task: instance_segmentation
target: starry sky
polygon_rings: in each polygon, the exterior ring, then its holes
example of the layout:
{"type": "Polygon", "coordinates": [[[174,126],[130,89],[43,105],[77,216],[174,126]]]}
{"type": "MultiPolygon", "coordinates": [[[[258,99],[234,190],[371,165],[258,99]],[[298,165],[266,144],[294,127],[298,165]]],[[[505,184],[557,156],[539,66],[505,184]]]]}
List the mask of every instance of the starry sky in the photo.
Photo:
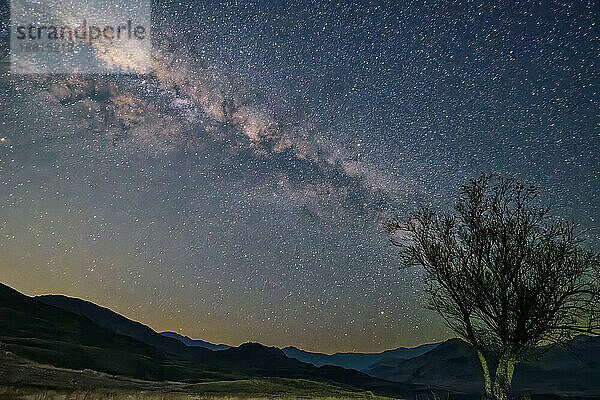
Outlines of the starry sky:
{"type": "Polygon", "coordinates": [[[61,293],[94,301],[159,330],[172,330],[192,337],[234,345],[249,341],[278,346],[292,345],[314,351],[375,351],[442,340],[452,336],[436,315],[426,309],[419,268],[399,269],[399,259],[379,223],[390,216],[406,217],[421,204],[441,209],[450,208],[462,182],[483,172],[512,176],[536,184],[555,215],[579,222],[594,243],[599,240],[600,174],[600,6],[595,1],[458,2],[432,1],[317,2],[157,0],[153,5],[151,73],[100,75],[17,75],[3,68],[0,83],[0,281],[28,294],[61,293]]]}

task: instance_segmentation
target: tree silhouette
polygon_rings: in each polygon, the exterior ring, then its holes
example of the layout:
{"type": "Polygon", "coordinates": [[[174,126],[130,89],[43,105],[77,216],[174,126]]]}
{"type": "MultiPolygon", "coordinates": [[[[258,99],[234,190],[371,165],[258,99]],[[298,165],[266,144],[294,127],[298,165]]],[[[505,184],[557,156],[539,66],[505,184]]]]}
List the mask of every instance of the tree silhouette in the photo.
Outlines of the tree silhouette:
{"type": "Polygon", "coordinates": [[[582,247],[582,241],[573,224],[549,218],[549,208],[540,208],[537,204],[537,190],[531,186],[525,186],[512,179],[494,179],[489,176],[483,176],[464,185],[453,212],[445,213],[423,209],[407,222],[390,221],[384,223],[393,244],[400,247],[404,265],[419,265],[424,269],[430,308],[439,312],[451,329],[473,346],[479,358],[484,376],[485,392],[488,399],[504,400],[510,396],[512,378],[515,365],[528,357],[536,346],[563,342],[580,333],[595,334],[600,332],[599,308],[600,300],[600,286],[599,281],[600,259],[599,255],[582,247]]]}

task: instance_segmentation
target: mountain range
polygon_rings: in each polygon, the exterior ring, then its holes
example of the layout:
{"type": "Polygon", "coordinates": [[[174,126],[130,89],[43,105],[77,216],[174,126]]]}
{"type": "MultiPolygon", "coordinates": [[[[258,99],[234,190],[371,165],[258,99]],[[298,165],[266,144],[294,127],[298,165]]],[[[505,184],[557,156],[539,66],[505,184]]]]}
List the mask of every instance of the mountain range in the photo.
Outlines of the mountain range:
{"type": "MultiPolygon", "coordinates": [[[[42,302],[88,318],[100,326],[119,334],[128,336],[172,354],[187,356],[197,353],[204,354],[208,350],[215,351],[231,349],[232,346],[221,344],[214,344],[203,340],[193,339],[175,332],[164,332],[158,333],[147,326],[129,319],[106,308],[87,301],[62,295],[42,295],[34,298],[42,302]]],[[[396,361],[408,359],[423,354],[439,345],[437,344],[427,344],[413,348],[399,348],[378,353],[336,353],[331,355],[306,351],[290,346],[280,350],[288,357],[319,367],[327,365],[362,371],[366,370],[374,364],[383,360],[396,361]]]]}
{"type": "MultiPolygon", "coordinates": [[[[450,394],[452,398],[469,399],[479,398],[483,383],[479,363],[473,349],[461,339],[452,339],[441,343],[427,344],[413,348],[400,348],[378,353],[346,353],[326,354],[303,351],[294,347],[276,348],[250,342],[234,347],[197,340],[172,332],[159,333],[139,322],[133,321],[108,309],[84,300],[58,295],[26,296],[0,283],[0,348],[20,359],[72,370],[90,370],[135,379],[178,382],[188,384],[219,381],[240,382],[250,379],[272,379],[305,380],[345,390],[366,391],[394,397],[415,398],[421,394],[434,392],[450,394]]],[[[563,347],[540,348],[531,361],[517,365],[514,380],[515,391],[535,399],[570,398],[594,399],[600,397],[600,337],[579,336],[563,347]]],[[[0,369],[0,387],[8,375],[0,369]]]]}
{"type": "Polygon", "coordinates": [[[426,344],[413,348],[399,348],[378,353],[345,353],[325,354],[305,351],[291,346],[282,349],[286,356],[318,366],[329,365],[334,365],[350,369],[361,371],[366,371],[376,364],[383,362],[393,363],[412,358],[425,353],[433,349],[439,345],[437,342],[432,344],[426,344]]]}
{"type": "Polygon", "coordinates": [[[208,349],[213,351],[224,350],[231,348],[232,346],[227,345],[223,344],[214,344],[203,340],[197,339],[192,339],[187,336],[181,335],[175,332],[168,331],[159,333],[163,336],[178,340],[184,344],[189,347],[200,347],[208,349]]]}
{"type": "Polygon", "coordinates": [[[90,370],[147,380],[189,382],[234,381],[242,379],[271,377],[301,379],[329,384],[352,390],[368,390],[376,394],[402,396],[420,388],[415,386],[395,383],[372,377],[364,373],[335,366],[316,366],[289,358],[279,349],[248,342],[238,347],[213,352],[205,348],[185,346],[181,341],[161,335],[150,328],[90,302],[63,296],[52,296],[28,297],[0,283],[0,342],[4,350],[23,358],[59,367],[77,370],[90,370]]]}

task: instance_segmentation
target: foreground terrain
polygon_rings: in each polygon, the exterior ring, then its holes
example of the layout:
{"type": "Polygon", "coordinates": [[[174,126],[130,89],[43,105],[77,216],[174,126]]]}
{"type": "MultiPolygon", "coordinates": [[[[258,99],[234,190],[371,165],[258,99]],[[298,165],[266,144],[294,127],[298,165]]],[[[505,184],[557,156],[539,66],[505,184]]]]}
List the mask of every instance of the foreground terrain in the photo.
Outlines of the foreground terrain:
{"type": "MultiPolygon", "coordinates": [[[[24,295],[0,283],[0,342],[6,351],[36,363],[72,370],[89,370],[146,381],[161,382],[184,382],[189,385],[225,381],[245,381],[268,378],[318,382],[323,385],[359,392],[372,392],[379,395],[401,397],[412,390],[412,386],[379,379],[357,371],[331,366],[318,367],[288,357],[279,349],[254,343],[247,343],[235,348],[218,351],[189,347],[177,340],[160,335],[144,325],[126,320],[127,332],[123,332],[120,324],[114,325],[115,314],[106,309],[98,310],[98,306],[93,305],[93,315],[81,310],[79,306],[90,306],[79,302],[77,309],[67,310],[24,295]]],[[[22,386],[30,384],[32,380],[28,376],[15,383],[22,386]]],[[[76,388],[86,388],[85,383],[79,383],[76,388]]],[[[0,379],[0,384],[11,381],[6,379],[0,379]]]]}
{"type": "Polygon", "coordinates": [[[230,381],[222,381],[198,383],[162,382],[146,381],[87,370],[72,370],[34,362],[27,360],[7,351],[0,350],[0,398],[4,400],[65,400],[118,399],[180,400],[224,398],[231,399],[293,398],[338,399],[386,399],[367,392],[357,392],[343,389],[330,385],[302,379],[274,378],[258,378],[230,381]]]}
{"type": "MultiPolygon", "coordinates": [[[[406,399],[433,399],[438,398],[460,400],[480,399],[483,385],[480,365],[472,348],[460,339],[409,349],[400,348],[376,354],[345,353],[330,355],[308,352],[293,348],[280,349],[255,343],[247,343],[233,347],[194,340],[175,334],[161,334],[144,325],[88,301],[62,296],[28,297],[0,283],[0,399],[62,399],[138,399],[261,398],[372,398],[376,396],[406,399]]],[[[514,382],[515,394],[532,400],[569,399],[598,399],[600,391],[600,337],[580,336],[567,343],[565,347],[543,348],[528,362],[517,365],[514,382]]]]}

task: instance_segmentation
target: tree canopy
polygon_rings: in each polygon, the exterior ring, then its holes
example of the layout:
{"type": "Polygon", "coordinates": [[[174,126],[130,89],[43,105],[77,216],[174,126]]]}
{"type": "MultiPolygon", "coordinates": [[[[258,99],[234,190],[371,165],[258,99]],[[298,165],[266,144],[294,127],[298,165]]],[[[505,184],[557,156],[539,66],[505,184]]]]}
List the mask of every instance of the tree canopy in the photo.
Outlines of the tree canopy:
{"type": "Polygon", "coordinates": [[[419,265],[424,269],[430,308],[439,312],[451,329],[470,343],[476,350],[482,365],[487,397],[504,400],[509,394],[515,364],[525,359],[537,345],[564,342],[578,333],[595,334],[600,333],[600,256],[584,247],[582,236],[577,232],[576,225],[550,216],[550,207],[540,207],[536,187],[524,185],[513,179],[501,179],[482,176],[465,184],[452,212],[445,213],[423,208],[407,221],[390,220],[385,225],[393,244],[400,247],[404,265],[419,265]],[[493,349],[497,354],[494,380],[490,375],[486,353],[493,349]]]}

